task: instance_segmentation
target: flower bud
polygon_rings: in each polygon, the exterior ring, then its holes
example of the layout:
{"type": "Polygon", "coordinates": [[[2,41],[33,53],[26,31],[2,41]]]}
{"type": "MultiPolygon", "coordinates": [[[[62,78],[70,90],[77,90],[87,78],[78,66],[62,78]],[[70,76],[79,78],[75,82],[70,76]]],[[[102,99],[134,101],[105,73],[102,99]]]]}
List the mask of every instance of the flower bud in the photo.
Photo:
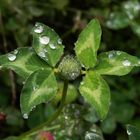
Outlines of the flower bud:
{"type": "Polygon", "coordinates": [[[66,55],[60,63],[58,67],[59,71],[63,77],[64,79],[71,80],[75,80],[80,74],[81,68],[80,63],[76,60],[77,59],[72,56],[68,55],[67,56],[66,55]]]}

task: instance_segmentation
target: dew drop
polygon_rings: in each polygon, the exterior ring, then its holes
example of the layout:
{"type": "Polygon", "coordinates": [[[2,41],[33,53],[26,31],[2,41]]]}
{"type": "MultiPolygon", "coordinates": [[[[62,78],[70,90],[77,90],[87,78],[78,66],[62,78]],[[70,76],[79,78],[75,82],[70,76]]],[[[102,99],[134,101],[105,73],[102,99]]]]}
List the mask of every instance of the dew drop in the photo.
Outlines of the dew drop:
{"type": "Polygon", "coordinates": [[[117,51],[117,53],[116,51],[117,55],[121,55],[121,51],[117,51]]]}
{"type": "Polygon", "coordinates": [[[36,89],[35,85],[33,88],[33,91],[37,90],[36,89]]]}
{"type": "Polygon", "coordinates": [[[81,85],[84,85],[84,82],[81,82],[81,85]]]}
{"type": "Polygon", "coordinates": [[[59,38],[57,42],[59,43],[57,44],[62,44],[62,40],[60,39],[59,38]]]}
{"type": "Polygon", "coordinates": [[[128,60],[125,60],[121,63],[125,66],[130,66],[131,64],[132,63],[128,60]]]}
{"type": "Polygon", "coordinates": [[[108,56],[109,59],[113,58],[114,54],[113,53],[109,53],[108,56]]]}
{"type": "Polygon", "coordinates": [[[38,33],[42,33],[43,31],[43,26],[37,24],[35,25],[36,27],[34,30],[34,32],[38,33]]]}
{"type": "Polygon", "coordinates": [[[87,132],[85,136],[85,140],[92,140],[92,135],[91,134],[87,132]]]}
{"type": "Polygon", "coordinates": [[[50,38],[46,36],[43,36],[39,38],[40,43],[46,45],[49,43],[50,39],[50,38]]]}
{"type": "Polygon", "coordinates": [[[83,64],[80,65],[84,68],[85,68],[85,65],[83,64]]]}
{"type": "Polygon", "coordinates": [[[47,49],[44,48],[44,50],[43,48],[44,52],[48,52],[47,49]]]}
{"type": "Polygon", "coordinates": [[[17,48],[15,51],[14,49],[14,51],[15,56],[18,52],[17,48]]]}
{"type": "Polygon", "coordinates": [[[130,135],[131,135],[131,131],[127,130],[127,134],[130,135]]]}
{"type": "Polygon", "coordinates": [[[37,54],[41,57],[46,57],[45,52],[43,51],[41,51],[37,54]]]}
{"type": "Polygon", "coordinates": [[[53,44],[49,44],[50,48],[52,49],[56,49],[56,46],[53,44]]]}
{"type": "Polygon", "coordinates": [[[106,23],[106,24],[108,27],[112,26],[112,22],[108,20],[106,23]]]}
{"type": "Polygon", "coordinates": [[[37,106],[33,106],[32,108],[31,106],[31,111],[33,111],[36,107],[37,106]]]}
{"type": "Polygon", "coordinates": [[[16,55],[14,54],[8,54],[8,60],[10,61],[14,61],[16,59],[16,55]]]}
{"type": "Polygon", "coordinates": [[[68,116],[66,115],[64,116],[65,120],[68,120],[68,116]]]}
{"type": "Polygon", "coordinates": [[[26,119],[28,119],[28,114],[26,112],[24,115],[23,113],[23,118],[26,119]]]}
{"type": "Polygon", "coordinates": [[[135,10],[138,11],[140,10],[140,4],[138,4],[135,6],[135,10]]]}
{"type": "Polygon", "coordinates": [[[86,132],[85,139],[86,140],[103,140],[103,138],[99,135],[97,133],[91,132],[86,132]]]}

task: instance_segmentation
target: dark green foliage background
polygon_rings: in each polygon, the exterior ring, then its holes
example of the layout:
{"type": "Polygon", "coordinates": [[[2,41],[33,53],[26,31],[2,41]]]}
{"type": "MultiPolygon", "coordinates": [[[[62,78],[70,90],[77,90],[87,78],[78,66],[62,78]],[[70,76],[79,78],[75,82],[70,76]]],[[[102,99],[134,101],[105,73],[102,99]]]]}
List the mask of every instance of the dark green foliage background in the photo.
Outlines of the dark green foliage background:
{"type": "MultiPolygon", "coordinates": [[[[102,28],[102,40],[99,52],[113,50],[121,50],[135,56],[140,57],[140,9],[138,12],[135,10],[138,5],[137,1],[133,0],[125,1],[127,0],[54,0],[2,0],[0,2],[0,54],[4,54],[13,50],[19,47],[30,46],[32,39],[30,35],[31,30],[36,21],[41,22],[55,29],[55,30],[61,37],[66,47],[65,49],[66,53],[73,53],[74,42],[76,41],[80,32],[92,18],[96,18],[99,20],[102,28]],[[125,3],[130,3],[136,3],[133,8],[128,11],[124,8],[125,3]],[[111,16],[112,12],[116,14],[116,16],[111,16]]],[[[62,126],[52,130],[52,133],[55,135],[57,140],[60,140],[68,138],[74,140],[84,140],[86,131],[87,131],[96,124],[102,131],[105,140],[128,140],[125,124],[133,124],[140,129],[140,80],[140,73],[139,68],[135,69],[128,75],[120,77],[111,76],[105,77],[111,88],[111,101],[109,114],[104,121],[100,122],[96,116],[95,111],[91,109],[88,105],[84,103],[82,98],[80,97],[70,105],[66,107],[60,117],[51,126],[62,126]],[[71,110],[74,108],[75,111],[71,110]]],[[[23,80],[14,73],[16,88],[16,98],[15,105],[12,105],[13,100],[11,86],[13,82],[9,75],[9,71],[2,70],[4,71],[0,71],[0,113],[0,124],[0,139],[12,135],[18,135],[39,124],[45,121],[49,115],[55,110],[57,106],[53,104],[39,105],[31,114],[28,120],[24,120],[21,115],[19,107],[19,97],[23,80]]]]}

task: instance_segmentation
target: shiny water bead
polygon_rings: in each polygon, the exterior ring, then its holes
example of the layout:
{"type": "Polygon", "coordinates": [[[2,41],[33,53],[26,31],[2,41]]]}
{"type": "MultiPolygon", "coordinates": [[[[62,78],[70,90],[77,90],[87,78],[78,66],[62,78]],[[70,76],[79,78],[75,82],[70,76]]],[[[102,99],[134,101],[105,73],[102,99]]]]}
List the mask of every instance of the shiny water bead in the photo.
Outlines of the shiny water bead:
{"type": "Polygon", "coordinates": [[[50,42],[50,38],[46,36],[41,36],[43,37],[39,37],[39,39],[40,43],[46,45],[50,42]]]}
{"type": "Polygon", "coordinates": [[[56,49],[56,46],[53,44],[49,44],[50,48],[52,49],[56,49]]]}
{"type": "Polygon", "coordinates": [[[43,49],[44,52],[48,52],[46,48],[43,49]]]}
{"type": "Polygon", "coordinates": [[[62,44],[62,40],[60,39],[59,38],[57,42],[59,43],[57,44],[62,44]]]}
{"type": "Polygon", "coordinates": [[[46,57],[45,52],[43,51],[41,51],[37,54],[41,57],[46,57]]]}
{"type": "Polygon", "coordinates": [[[121,51],[117,51],[117,53],[116,51],[117,55],[121,55],[121,51]]]}
{"type": "Polygon", "coordinates": [[[130,135],[132,134],[131,131],[127,130],[127,134],[130,135]]]}
{"type": "Polygon", "coordinates": [[[43,31],[43,26],[37,24],[34,26],[36,26],[34,30],[34,32],[38,33],[42,33],[43,31]]]}
{"type": "Polygon", "coordinates": [[[131,66],[131,62],[129,60],[125,60],[121,63],[125,66],[131,66]]]}
{"type": "Polygon", "coordinates": [[[32,106],[30,111],[33,111],[36,107],[37,106],[33,106],[33,108],[32,106]]]}
{"type": "Polygon", "coordinates": [[[23,118],[26,119],[28,119],[28,114],[24,113],[26,114],[23,114],[23,118]]]}
{"type": "Polygon", "coordinates": [[[103,138],[99,135],[97,133],[89,132],[87,131],[85,136],[85,140],[103,140],[103,138]]]}
{"type": "Polygon", "coordinates": [[[113,58],[114,54],[113,53],[109,53],[108,56],[109,59],[113,58]]]}
{"type": "Polygon", "coordinates": [[[14,49],[14,51],[15,56],[18,52],[17,48],[15,51],[14,49]]]}
{"type": "Polygon", "coordinates": [[[14,54],[8,54],[8,60],[10,61],[14,61],[16,59],[16,55],[14,54]]]}

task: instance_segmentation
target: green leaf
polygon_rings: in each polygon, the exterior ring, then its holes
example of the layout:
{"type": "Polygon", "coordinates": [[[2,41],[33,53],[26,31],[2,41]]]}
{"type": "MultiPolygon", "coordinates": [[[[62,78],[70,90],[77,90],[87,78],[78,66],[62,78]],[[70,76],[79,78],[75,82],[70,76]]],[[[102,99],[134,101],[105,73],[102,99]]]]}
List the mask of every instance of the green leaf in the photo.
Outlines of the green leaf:
{"type": "Polygon", "coordinates": [[[115,11],[111,13],[110,14],[107,21],[106,22],[106,26],[111,29],[115,29],[115,30],[124,28],[128,26],[130,22],[130,20],[127,16],[123,11],[115,11]]]}
{"type": "Polygon", "coordinates": [[[9,136],[11,137],[8,137],[2,140],[18,140],[18,137],[13,136],[9,136]]]}
{"type": "Polygon", "coordinates": [[[56,8],[59,10],[66,10],[64,8],[69,4],[69,0],[49,0],[55,7],[56,8]]]}
{"type": "Polygon", "coordinates": [[[133,56],[121,51],[108,51],[110,52],[106,52],[99,54],[98,59],[98,63],[96,67],[95,68],[96,71],[101,74],[112,75],[116,75],[120,76],[128,74],[133,68],[135,66],[140,66],[140,59],[134,56],[133,56]]]}
{"type": "Polygon", "coordinates": [[[36,23],[34,28],[33,29],[32,33],[33,35],[33,41],[32,45],[38,55],[50,65],[54,67],[60,59],[63,53],[64,45],[63,47],[62,42],[60,38],[54,30],[49,27],[45,25],[40,23],[36,23]]]}
{"type": "Polygon", "coordinates": [[[86,101],[93,107],[94,107],[100,118],[103,119],[105,118],[108,112],[110,100],[110,90],[107,83],[105,81],[100,75],[92,71],[88,71],[86,75],[80,85],[80,89],[79,87],[80,92],[86,101]]]}
{"type": "Polygon", "coordinates": [[[0,66],[3,68],[9,68],[11,69],[24,78],[27,78],[30,74],[39,69],[44,68],[48,68],[48,65],[39,58],[36,54],[32,48],[29,48],[25,47],[23,48],[19,48],[10,53],[3,55],[0,56],[0,66]]]}
{"type": "Polygon", "coordinates": [[[111,110],[113,115],[117,122],[121,123],[125,124],[123,123],[128,123],[133,117],[135,113],[135,106],[130,103],[124,102],[122,103],[118,101],[119,102],[114,103],[114,101],[111,107],[111,110]]]}
{"type": "Polygon", "coordinates": [[[77,41],[75,44],[75,49],[76,55],[78,59],[85,68],[89,68],[94,67],[97,60],[97,51],[99,47],[100,43],[101,35],[101,28],[99,22],[100,21],[93,19],[95,20],[91,20],[85,29],[81,32],[77,41]]]}
{"type": "Polygon", "coordinates": [[[127,125],[127,133],[129,137],[129,140],[139,140],[140,138],[140,130],[135,127],[131,125],[127,125]]]}
{"type": "Polygon", "coordinates": [[[27,79],[25,84],[22,90],[21,96],[20,99],[20,104],[22,113],[24,118],[28,118],[28,115],[31,110],[37,105],[41,103],[44,103],[50,101],[55,95],[57,91],[57,84],[53,71],[50,69],[46,69],[48,70],[39,70],[30,75],[28,79],[27,79]]]}
{"type": "Polygon", "coordinates": [[[122,8],[123,10],[129,18],[131,20],[135,18],[137,15],[138,17],[138,15],[140,11],[140,3],[136,0],[134,1],[126,1],[122,4],[122,8]]]}
{"type": "Polygon", "coordinates": [[[106,134],[110,134],[114,132],[117,126],[114,118],[112,117],[108,117],[101,123],[101,127],[102,131],[106,134]]]}
{"type": "Polygon", "coordinates": [[[131,21],[131,28],[134,33],[139,37],[140,37],[140,24],[138,23],[133,21],[132,23],[131,21]]]}

